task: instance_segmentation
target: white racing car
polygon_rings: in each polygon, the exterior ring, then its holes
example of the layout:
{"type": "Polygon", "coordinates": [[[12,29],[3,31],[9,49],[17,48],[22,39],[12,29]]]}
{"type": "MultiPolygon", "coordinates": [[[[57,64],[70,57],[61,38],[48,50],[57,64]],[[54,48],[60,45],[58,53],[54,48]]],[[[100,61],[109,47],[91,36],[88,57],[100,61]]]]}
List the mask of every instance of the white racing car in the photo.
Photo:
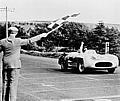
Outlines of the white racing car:
{"type": "Polygon", "coordinates": [[[102,54],[97,54],[95,50],[87,50],[83,53],[75,52],[73,52],[66,54],[61,55],[58,61],[58,62],[61,66],[61,70],[65,70],[69,68],[74,68],[78,71],[80,72],[84,72],[84,71],[89,69],[90,71],[90,69],[99,70],[106,70],[110,73],[114,73],[115,69],[118,67],[119,63],[118,57],[116,55],[108,54],[100,55],[102,54]]]}

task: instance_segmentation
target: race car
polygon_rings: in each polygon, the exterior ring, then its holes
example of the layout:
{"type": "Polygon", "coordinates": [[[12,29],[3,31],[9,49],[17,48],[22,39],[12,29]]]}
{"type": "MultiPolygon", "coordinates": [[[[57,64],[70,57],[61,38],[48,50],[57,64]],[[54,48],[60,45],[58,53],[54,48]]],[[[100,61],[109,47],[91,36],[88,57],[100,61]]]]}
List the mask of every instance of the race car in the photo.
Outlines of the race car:
{"type": "Polygon", "coordinates": [[[65,70],[64,71],[68,69],[69,68],[74,68],[78,71],[80,72],[84,72],[84,71],[93,69],[96,70],[106,70],[110,73],[114,73],[115,69],[118,67],[119,63],[118,57],[116,55],[110,54],[97,54],[96,51],[91,49],[92,50],[86,50],[86,51],[81,53],[77,52],[65,53],[63,54],[59,57],[58,62],[61,66],[61,70],[65,70]]]}

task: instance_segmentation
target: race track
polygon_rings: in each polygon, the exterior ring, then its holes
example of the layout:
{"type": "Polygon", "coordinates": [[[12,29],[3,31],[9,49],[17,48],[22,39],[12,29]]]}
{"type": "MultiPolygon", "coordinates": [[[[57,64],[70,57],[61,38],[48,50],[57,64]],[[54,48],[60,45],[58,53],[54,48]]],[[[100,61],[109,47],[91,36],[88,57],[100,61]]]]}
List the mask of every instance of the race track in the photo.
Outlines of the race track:
{"type": "Polygon", "coordinates": [[[109,74],[105,71],[94,71],[89,73],[79,74],[73,71],[74,70],[69,70],[65,72],[60,71],[60,67],[57,63],[57,59],[48,58],[31,56],[27,55],[21,55],[22,65],[21,74],[19,80],[18,90],[18,94],[17,101],[76,101],[120,101],[120,71],[119,67],[118,70],[117,68],[114,74],[109,74]],[[100,99],[104,99],[105,100],[100,100],[100,99]]]}

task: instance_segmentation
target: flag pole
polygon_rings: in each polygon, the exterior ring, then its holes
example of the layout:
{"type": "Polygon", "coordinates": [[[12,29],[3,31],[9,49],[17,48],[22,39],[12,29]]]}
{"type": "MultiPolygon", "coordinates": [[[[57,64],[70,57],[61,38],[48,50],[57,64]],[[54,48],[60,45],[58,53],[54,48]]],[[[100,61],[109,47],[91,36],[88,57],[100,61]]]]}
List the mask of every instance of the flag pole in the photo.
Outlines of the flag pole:
{"type": "Polygon", "coordinates": [[[62,26],[62,24],[61,24],[55,28],[47,33],[48,34],[52,33],[53,32],[62,26]]]}

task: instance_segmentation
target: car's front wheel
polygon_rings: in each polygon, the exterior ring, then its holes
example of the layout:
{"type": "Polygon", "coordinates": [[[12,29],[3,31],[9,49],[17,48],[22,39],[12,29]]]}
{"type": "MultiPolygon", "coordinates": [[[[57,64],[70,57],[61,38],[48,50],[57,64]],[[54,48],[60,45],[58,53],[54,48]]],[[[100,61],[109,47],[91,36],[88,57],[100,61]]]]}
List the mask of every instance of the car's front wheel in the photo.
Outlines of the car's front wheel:
{"type": "Polygon", "coordinates": [[[85,69],[83,65],[84,64],[78,63],[77,66],[77,71],[81,73],[85,71],[85,69]]]}
{"type": "Polygon", "coordinates": [[[61,69],[62,71],[66,71],[68,67],[66,63],[61,63],[61,69]]]}
{"type": "Polygon", "coordinates": [[[114,73],[115,69],[116,68],[110,68],[112,69],[108,69],[108,73],[114,73]]]}

